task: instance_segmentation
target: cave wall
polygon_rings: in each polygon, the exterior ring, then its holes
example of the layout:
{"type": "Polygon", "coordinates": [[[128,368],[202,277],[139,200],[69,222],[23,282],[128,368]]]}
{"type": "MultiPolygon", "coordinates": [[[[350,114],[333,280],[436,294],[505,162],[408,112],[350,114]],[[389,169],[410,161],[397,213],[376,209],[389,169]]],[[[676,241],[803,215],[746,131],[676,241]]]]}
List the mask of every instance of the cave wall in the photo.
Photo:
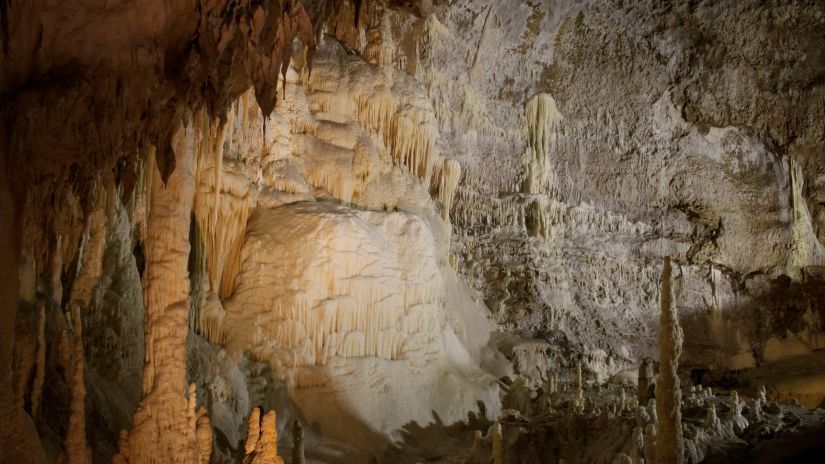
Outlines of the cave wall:
{"type": "Polygon", "coordinates": [[[582,362],[600,378],[621,371],[654,354],[661,259],[672,256],[675,299],[685,332],[683,368],[746,368],[825,347],[823,288],[825,101],[825,7],[819,2],[600,2],[467,0],[446,2],[364,2],[152,2],[140,8],[128,2],[52,4],[2,2],[2,94],[3,251],[20,271],[4,279],[4,330],[1,363],[4,425],[23,449],[43,448],[25,459],[40,463],[72,450],[65,438],[82,417],[95,462],[108,462],[119,449],[119,430],[130,429],[144,366],[144,253],[152,208],[151,185],[162,192],[179,156],[173,137],[183,128],[192,132],[191,210],[187,263],[190,312],[175,329],[185,336],[185,384],[173,386],[182,409],[205,404],[213,422],[216,455],[230,461],[241,448],[246,415],[255,404],[278,409],[281,432],[292,418],[323,422],[324,412],[344,404],[337,421],[308,431],[309,439],[354,437],[350,446],[381,442],[406,422],[432,420],[421,398],[390,391],[415,371],[422,390],[442,379],[441,417],[460,419],[482,398],[496,412],[490,378],[507,372],[486,345],[491,323],[507,334],[536,339],[530,347],[548,358],[534,376],[582,362]],[[352,308],[370,307],[368,319],[332,324],[352,308]],[[388,404],[404,404],[393,421],[381,422],[388,404]],[[317,402],[331,388],[343,399],[334,405],[317,402]],[[86,386],[85,407],[78,410],[77,378],[86,386]],[[368,409],[365,397],[375,394],[385,399],[368,409]],[[309,318],[301,307],[324,307],[309,318]],[[249,308],[267,307],[263,319],[249,308]],[[79,312],[83,331],[73,329],[79,312]]]}
{"type": "Polygon", "coordinates": [[[821,307],[815,296],[823,263],[821,210],[823,74],[822,5],[814,2],[758,2],[673,4],[665,2],[456,2],[438,9],[424,24],[417,78],[428,87],[445,138],[464,169],[453,209],[453,251],[463,276],[481,291],[500,326],[517,333],[549,339],[562,352],[584,352],[595,370],[605,369],[600,360],[615,361],[608,371],[652,353],[658,275],[663,255],[675,258],[677,298],[686,330],[685,363],[719,367],[745,367],[778,355],[785,343],[795,353],[820,348],[821,307]]]}

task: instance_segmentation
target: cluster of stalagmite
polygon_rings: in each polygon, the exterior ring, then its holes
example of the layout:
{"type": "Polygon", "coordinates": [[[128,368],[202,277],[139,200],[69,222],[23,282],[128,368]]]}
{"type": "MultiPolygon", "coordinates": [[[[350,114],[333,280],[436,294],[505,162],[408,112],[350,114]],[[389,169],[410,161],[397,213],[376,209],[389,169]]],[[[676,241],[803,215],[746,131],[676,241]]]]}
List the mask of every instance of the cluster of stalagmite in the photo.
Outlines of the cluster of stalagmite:
{"type": "Polygon", "coordinates": [[[277,446],[277,432],[276,415],[275,411],[268,411],[261,418],[261,408],[255,406],[250,413],[248,420],[247,435],[244,447],[244,451],[243,464],[283,464],[282,458],[278,455],[277,446]]]}

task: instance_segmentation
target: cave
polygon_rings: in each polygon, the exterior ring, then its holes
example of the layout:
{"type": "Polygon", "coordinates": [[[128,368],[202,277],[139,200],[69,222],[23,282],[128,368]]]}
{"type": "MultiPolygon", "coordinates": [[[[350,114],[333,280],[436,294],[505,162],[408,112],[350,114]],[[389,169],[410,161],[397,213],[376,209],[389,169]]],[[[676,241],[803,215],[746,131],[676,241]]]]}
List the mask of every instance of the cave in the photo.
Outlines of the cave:
{"type": "Polygon", "coordinates": [[[821,462],[825,445],[825,3],[818,0],[371,0],[0,0],[0,464],[151,464],[457,463],[476,464],[587,463],[649,464],[821,462]]]}

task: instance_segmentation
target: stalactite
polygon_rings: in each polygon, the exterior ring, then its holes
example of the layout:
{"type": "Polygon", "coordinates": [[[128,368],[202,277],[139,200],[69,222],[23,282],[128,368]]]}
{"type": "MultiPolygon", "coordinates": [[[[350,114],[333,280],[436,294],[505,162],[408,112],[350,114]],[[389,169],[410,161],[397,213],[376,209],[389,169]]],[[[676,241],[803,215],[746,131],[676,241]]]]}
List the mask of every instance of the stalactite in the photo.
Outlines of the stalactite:
{"type": "Polygon", "coordinates": [[[377,15],[378,16],[366,30],[367,45],[364,51],[364,59],[371,64],[379,66],[391,66],[394,64],[396,47],[393,41],[391,27],[389,20],[389,16],[383,8],[377,15]]]}
{"type": "Polygon", "coordinates": [[[461,166],[457,160],[451,159],[445,159],[441,174],[442,178],[440,184],[440,188],[441,216],[446,222],[449,218],[455,190],[457,188],[461,174],[461,166]]]}
{"type": "Polygon", "coordinates": [[[796,160],[789,158],[788,164],[790,191],[790,200],[792,211],[792,248],[788,262],[790,275],[798,278],[803,267],[814,265],[822,265],[825,260],[825,251],[817,239],[812,224],[811,216],[803,195],[804,189],[804,177],[802,168],[796,160]]]}
{"type": "MultiPolygon", "coordinates": [[[[340,79],[336,72],[318,68],[312,77],[307,77],[305,68],[301,70],[302,78],[310,89],[309,98],[310,105],[318,109],[318,113],[342,122],[355,119],[382,149],[389,154],[393,163],[404,167],[419,178],[426,187],[439,184],[444,180],[450,180],[441,176],[444,163],[440,147],[439,133],[432,104],[416,81],[401,71],[377,68],[366,64],[358,58],[352,58],[352,62],[343,64],[349,71],[348,78],[353,81],[345,88],[333,88],[326,79],[340,79]]],[[[444,185],[438,185],[440,190],[449,191],[444,185]]]]}
{"type": "Polygon", "coordinates": [[[554,187],[555,177],[549,157],[556,141],[559,126],[563,118],[556,106],[555,100],[548,94],[539,94],[529,100],[525,108],[525,128],[531,159],[528,165],[523,187],[523,193],[546,193],[547,188],[554,187]]]}
{"type": "Polygon", "coordinates": [[[237,110],[230,111],[225,123],[210,119],[206,112],[201,112],[196,116],[199,135],[196,149],[197,157],[196,190],[194,202],[194,213],[205,248],[207,270],[211,289],[222,298],[228,297],[234,289],[235,279],[240,267],[240,251],[243,245],[243,236],[247,221],[255,202],[254,193],[250,186],[244,164],[231,160],[224,160],[224,147],[229,136],[229,147],[234,148],[233,143],[241,145],[240,150],[249,150],[244,143],[249,127],[241,123],[236,136],[234,129],[234,119],[247,116],[250,90],[236,101],[237,110]]]}
{"type": "Polygon", "coordinates": [[[251,221],[244,250],[244,265],[235,295],[225,303],[224,326],[233,331],[253,325],[266,327],[267,341],[252,339],[248,342],[276,360],[272,365],[285,368],[326,364],[335,357],[375,356],[391,360],[406,359],[426,351],[441,331],[443,313],[439,310],[445,284],[439,275],[433,240],[420,220],[404,213],[358,211],[332,204],[306,203],[266,210],[251,221]],[[273,255],[283,262],[297,263],[295,267],[282,266],[262,274],[258,263],[269,261],[273,255]],[[299,292],[290,283],[294,281],[306,282],[299,292]],[[250,313],[250,305],[260,309],[250,313]]]}
{"type": "Polygon", "coordinates": [[[660,372],[656,385],[656,408],[659,421],[656,442],[656,454],[658,462],[677,463],[684,463],[684,449],[681,420],[681,394],[679,378],[677,373],[682,341],[682,331],[679,324],[676,308],[673,302],[673,294],[671,284],[671,263],[669,257],[665,257],[663,267],[661,279],[661,312],[659,337],[660,359],[660,372]]]}

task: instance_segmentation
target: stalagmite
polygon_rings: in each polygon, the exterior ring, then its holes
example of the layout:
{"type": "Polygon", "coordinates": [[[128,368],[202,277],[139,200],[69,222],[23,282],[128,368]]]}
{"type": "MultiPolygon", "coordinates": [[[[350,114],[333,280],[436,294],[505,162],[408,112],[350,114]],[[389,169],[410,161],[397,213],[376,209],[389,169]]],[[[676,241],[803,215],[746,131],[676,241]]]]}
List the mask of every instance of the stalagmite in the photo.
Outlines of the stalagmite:
{"type": "Polygon", "coordinates": [[[248,422],[247,435],[245,445],[245,452],[243,460],[243,464],[283,464],[283,460],[278,456],[277,449],[277,432],[276,415],[275,411],[268,411],[261,419],[260,412],[260,408],[258,407],[252,409],[248,422]]]}
{"type": "Polygon", "coordinates": [[[91,464],[91,451],[86,442],[86,418],[85,403],[87,391],[85,381],[85,365],[82,332],[82,311],[89,306],[95,288],[102,273],[103,255],[105,245],[107,216],[106,211],[107,193],[105,189],[99,189],[97,197],[98,207],[89,217],[83,239],[77,267],[77,274],[71,289],[67,314],[72,327],[71,340],[72,345],[71,361],[73,369],[71,391],[70,415],[66,439],[66,461],[70,464],[91,464]]]}
{"type": "Polygon", "coordinates": [[[580,413],[585,409],[585,403],[583,393],[582,366],[580,360],[576,366],[576,393],[574,405],[576,410],[580,413]]]}
{"type": "Polygon", "coordinates": [[[738,396],[738,392],[734,390],[731,393],[731,399],[730,420],[733,422],[734,430],[737,434],[740,434],[748,427],[749,423],[747,419],[742,415],[743,407],[743,403],[738,396]]]}
{"type": "Polygon", "coordinates": [[[85,368],[83,354],[82,325],[79,304],[72,304],[71,316],[73,328],[72,335],[74,346],[73,356],[74,368],[71,390],[71,399],[69,423],[66,441],[66,463],[71,464],[91,464],[91,449],[87,446],[86,437],[86,417],[85,406],[86,390],[84,374],[85,368]]]}
{"type": "Polygon", "coordinates": [[[192,419],[195,411],[190,411],[186,393],[185,333],[188,325],[189,295],[188,261],[190,246],[188,239],[194,191],[194,153],[197,128],[190,115],[189,121],[180,122],[173,139],[175,158],[175,168],[165,185],[159,172],[152,175],[151,198],[144,249],[146,268],[144,272],[146,357],[143,379],[143,397],[134,415],[132,429],[121,446],[119,459],[130,464],[145,463],[197,463],[199,453],[196,432],[192,419]]]}
{"type": "Polygon", "coordinates": [[[292,464],[305,464],[306,460],[304,450],[304,434],[303,429],[299,421],[295,420],[293,423],[292,433],[293,435],[292,464]]]}
{"type": "Polygon", "coordinates": [[[557,377],[554,371],[549,377],[548,382],[548,393],[551,394],[557,393],[557,377]]]}
{"type": "Polygon", "coordinates": [[[646,405],[648,398],[648,389],[653,380],[653,374],[652,363],[649,358],[645,358],[640,365],[638,374],[637,397],[639,404],[646,405]]]}
{"type": "Polygon", "coordinates": [[[467,460],[467,464],[488,464],[490,460],[490,451],[485,444],[482,432],[475,429],[474,434],[473,443],[467,460]]]}
{"type": "Polygon", "coordinates": [[[501,422],[497,422],[493,425],[492,434],[492,448],[493,464],[504,464],[504,451],[502,431],[501,422]]]}
{"type": "Polygon", "coordinates": [[[212,452],[212,429],[207,409],[202,405],[197,411],[196,434],[199,451],[199,464],[209,464],[212,452]]]}
{"type": "Polygon", "coordinates": [[[706,413],[705,424],[704,424],[707,429],[716,434],[721,433],[722,427],[720,419],[717,416],[715,407],[713,404],[709,404],[706,413]]]}
{"type": "Polygon", "coordinates": [[[37,349],[35,361],[35,372],[31,394],[31,414],[33,418],[38,416],[40,408],[40,400],[42,393],[45,375],[46,361],[46,351],[45,328],[46,320],[45,303],[41,301],[38,305],[38,332],[37,349]]]}
{"type": "Polygon", "coordinates": [[[657,435],[656,427],[652,422],[646,426],[644,434],[644,459],[646,464],[666,464],[663,462],[657,461],[656,449],[657,435]]]}
{"type": "Polygon", "coordinates": [[[661,312],[659,337],[660,359],[660,372],[656,386],[656,409],[659,422],[656,440],[656,452],[657,462],[679,464],[684,462],[684,449],[681,420],[681,394],[679,378],[677,371],[682,342],[682,333],[673,299],[673,294],[671,286],[671,265],[669,257],[665,257],[661,278],[661,312]]]}
{"type": "Polygon", "coordinates": [[[645,441],[643,429],[641,426],[636,426],[633,430],[632,438],[631,459],[634,464],[640,464],[644,462],[644,441],[645,441]]]}
{"type": "Polygon", "coordinates": [[[251,455],[254,453],[258,445],[258,441],[260,440],[260,414],[261,410],[258,406],[250,410],[250,414],[247,420],[247,435],[244,447],[246,456],[251,455]]]}
{"type": "Polygon", "coordinates": [[[636,422],[637,426],[644,427],[650,420],[650,416],[647,411],[645,407],[637,403],[636,408],[636,414],[635,412],[636,422]]]}
{"type": "Polygon", "coordinates": [[[623,453],[621,453],[613,460],[613,464],[633,464],[631,457],[623,453]]]}
{"type": "Polygon", "coordinates": [[[651,399],[648,401],[647,412],[652,423],[658,426],[658,415],[656,405],[656,399],[651,399]]]}

